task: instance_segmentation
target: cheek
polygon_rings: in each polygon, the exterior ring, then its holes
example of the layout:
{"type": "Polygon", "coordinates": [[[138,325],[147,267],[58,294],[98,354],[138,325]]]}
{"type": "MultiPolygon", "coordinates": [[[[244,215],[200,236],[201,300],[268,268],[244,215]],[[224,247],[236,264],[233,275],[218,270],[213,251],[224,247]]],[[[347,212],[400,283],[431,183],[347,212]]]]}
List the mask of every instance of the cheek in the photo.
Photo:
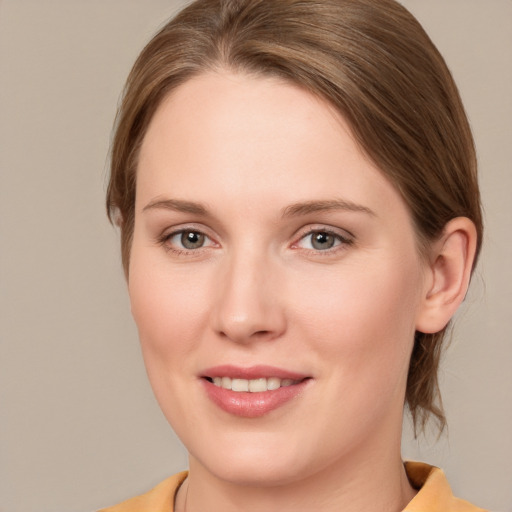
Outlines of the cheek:
{"type": "Polygon", "coordinates": [[[202,338],[201,332],[203,328],[208,308],[205,298],[205,287],[199,287],[199,275],[174,270],[171,274],[164,258],[155,257],[150,251],[133,250],[130,268],[129,292],[133,317],[137,325],[143,358],[149,380],[156,398],[164,414],[180,436],[185,436],[184,419],[196,414],[190,407],[190,400],[182,397],[190,397],[188,387],[195,374],[193,353],[197,350],[202,338]]]}
{"type": "Polygon", "coordinates": [[[387,383],[394,386],[402,385],[406,376],[414,337],[416,313],[419,303],[421,284],[420,267],[411,263],[409,268],[394,262],[372,265],[356,265],[332,271],[328,278],[316,275],[316,279],[301,280],[302,290],[293,293],[304,298],[298,310],[303,320],[302,325],[308,339],[316,340],[315,348],[319,358],[336,362],[332,366],[333,378],[342,380],[342,384],[352,388],[358,386],[383,390],[387,383]]]}
{"type": "Polygon", "coordinates": [[[163,366],[182,360],[183,355],[194,349],[199,341],[198,333],[204,323],[205,313],[208,309],[206,285],[200,286],[201,276],[196,272],[170,271],[165,261],[165,255],[156,257],[143,251],[133,250],[130,269],[129,291],[132,313],[138,328],[140,340],[148,372],[155,366],[159,364],[163,366]]]}

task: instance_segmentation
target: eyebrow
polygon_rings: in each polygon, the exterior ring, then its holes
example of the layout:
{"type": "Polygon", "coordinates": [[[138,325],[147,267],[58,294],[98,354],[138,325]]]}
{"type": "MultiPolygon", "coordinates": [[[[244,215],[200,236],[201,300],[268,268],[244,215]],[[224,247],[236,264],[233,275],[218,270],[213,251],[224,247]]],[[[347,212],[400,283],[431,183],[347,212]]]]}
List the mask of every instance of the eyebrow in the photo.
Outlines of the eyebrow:
{"type": "Polygon", "coordinates": [[[206,216],[208,212],[206,207],[200,203],[190,201],[175,199],[156,199],[149,202],[142,210],[143,212],[156,209],[161,209],[194,214],[204,216],[206,216]]]}
{"type": "MultiPolygon", "coordinates": [[[[375,212],[369,208],[343,199],[334,199],[330,200],[308,201],[295,203],[288,206],[282,210],[282,218],[301,216],[324,211],[339,210],[354,212],[361,212],[372,216],[376,216],[375,212]]],[[[186,200],[174,199],[156,199],[151,201],[143,208],[143,212],[156,209],[161,209],[193,214],[203,216],[208,216],[208,209],[203,204],[186,200]]]]}
{"type": "Polygon", "coordinates": [[[292,217],[305,215],[325,211],[336,210],[340,210],[354,212],[361,212],[373,216],[377,216],[375,212],[368,207],[354,203],[353,202],[341,199],[334,199],[330,200],[310,201],[296,203],[288,206],[283,210],[282,217],[292,217]]]}

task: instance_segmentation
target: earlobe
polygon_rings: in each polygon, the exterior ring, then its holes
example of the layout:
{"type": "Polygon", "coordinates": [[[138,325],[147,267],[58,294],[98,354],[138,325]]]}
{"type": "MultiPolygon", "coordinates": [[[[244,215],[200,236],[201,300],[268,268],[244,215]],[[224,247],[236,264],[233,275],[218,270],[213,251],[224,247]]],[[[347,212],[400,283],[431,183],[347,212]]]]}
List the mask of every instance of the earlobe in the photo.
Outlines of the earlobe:
{"type": "Polygon", "coordinates": [[[433,243],[427,272],[429,273],[416,324],[416,330],[425,333],[433,333],[441,331],[448,323],[465,297],[470,280],[475,255],[477,239],[476,228],[472,221],[465,217],[457,217],[447,223],[440,239],[433,243]]]}
{"type": "Polygon", "coordinates": [[[111,210],[111,218],[112,222],[116,227],[121,228],[123,227],[124,219],[123,221],[123,216],[120,209],[116,206],[115,208],[111,210]]]}

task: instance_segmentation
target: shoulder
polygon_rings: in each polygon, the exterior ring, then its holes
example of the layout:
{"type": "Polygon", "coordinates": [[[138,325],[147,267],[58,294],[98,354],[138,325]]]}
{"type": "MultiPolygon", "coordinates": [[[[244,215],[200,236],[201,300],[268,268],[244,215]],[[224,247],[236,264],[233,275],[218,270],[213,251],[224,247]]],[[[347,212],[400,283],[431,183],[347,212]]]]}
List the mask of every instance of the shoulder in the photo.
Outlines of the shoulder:
{"type": "Polygon", "coordinates": [[[168,478],[146,493],[127,500],[117,505],[99,510],[98,512],[172,512],[174,508],[174,498],[177,490],[186,478],[189,472],[184,471],[168,478]]]}
{"type": "Polygon", "coordinates": [[[466,501],[458,498],[454,496],[443,471],[439,468],[418,462],[406,462],[405,467],[409,480],[413,486],[419,490],[417,494],[404,510],[403,512],[485,512],[485,510],[473,505],[466,501]]]}

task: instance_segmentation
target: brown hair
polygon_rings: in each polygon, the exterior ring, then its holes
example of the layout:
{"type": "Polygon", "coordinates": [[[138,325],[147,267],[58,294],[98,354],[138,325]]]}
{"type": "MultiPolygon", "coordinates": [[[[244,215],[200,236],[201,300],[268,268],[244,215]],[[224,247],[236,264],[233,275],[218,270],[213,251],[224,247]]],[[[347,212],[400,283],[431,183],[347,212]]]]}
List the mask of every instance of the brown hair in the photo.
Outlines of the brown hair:
{"type": "MultiPolygon", "coordinates": [[[[197,0],[183,10],[159,31],[140,54],[128,78],[117,119],[111,152],[111,172],[107,195],[108,215],[120,225],[123,266],[127,277],[134,223],[137,158],[142,141],[152,117],[163,98],[172,90],[194,76],[209,70],[229,69],[235,71],[283,78],[325,99],[336,108],[348,122],[361,147],[400,192],[412,215],[421,251],[440,235],[449,219],[464,215],[474,222],[478,235],[477,255],[482,237],[482,224],[474,145],[469,125],[455,84],[443,59],[416,19],[395,0],[197,0]]],[[[416,426],[424,427],[430,413],[437,417],[441,429],[446,425],[436,379],[444,331],[434,334],[416,333],[407,382],[406,401],[416,426]]]]}

